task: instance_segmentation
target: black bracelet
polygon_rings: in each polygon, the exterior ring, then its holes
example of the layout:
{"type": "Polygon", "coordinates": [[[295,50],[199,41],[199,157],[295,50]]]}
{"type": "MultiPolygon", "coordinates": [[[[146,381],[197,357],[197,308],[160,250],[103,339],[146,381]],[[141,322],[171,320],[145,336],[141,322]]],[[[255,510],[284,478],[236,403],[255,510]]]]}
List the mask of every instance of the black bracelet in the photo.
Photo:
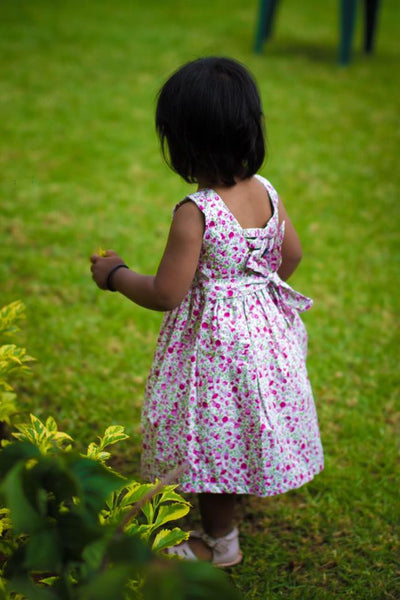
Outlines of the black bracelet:
{"type": "Polygon", "coordinates": [[[112,285],[112,277],[117,270],[121,268],[125,268],[130,269],[127,265],[123,263],[124,264],[118,264],[112,268],[108,274],[106,282],[107,287],[109,291],[113,292],[117,291],[112,285]]]}

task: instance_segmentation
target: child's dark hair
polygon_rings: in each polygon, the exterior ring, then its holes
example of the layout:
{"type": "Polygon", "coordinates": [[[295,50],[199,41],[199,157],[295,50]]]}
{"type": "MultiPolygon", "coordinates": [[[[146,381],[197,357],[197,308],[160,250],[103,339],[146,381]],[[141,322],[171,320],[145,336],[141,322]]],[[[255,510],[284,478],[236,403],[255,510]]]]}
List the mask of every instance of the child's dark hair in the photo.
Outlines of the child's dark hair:
{"type": "Polygon", "coordinates": [[[204,178],[211,183],[219,183],[230,186],[235,184],[235,178],[248,178],[257,172],[265,157],[265,150],[262,107],[258,90],[252,77],[243,65],[234,60],[221,57],[209,57],[198,59],[188,63],[176,71],[166,82],[159,92],[156,114],[156,128],[160,138],[163,155],[171,167],[190,184],[204,178]]]}

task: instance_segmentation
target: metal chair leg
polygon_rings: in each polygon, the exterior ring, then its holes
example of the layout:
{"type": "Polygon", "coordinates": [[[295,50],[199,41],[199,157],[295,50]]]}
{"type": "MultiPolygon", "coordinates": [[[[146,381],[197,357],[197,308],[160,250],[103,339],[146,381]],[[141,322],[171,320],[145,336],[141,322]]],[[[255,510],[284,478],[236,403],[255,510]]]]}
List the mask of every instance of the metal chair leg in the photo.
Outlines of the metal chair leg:
{"type": "Polygon", "coordinates": [[[372,53],[374,47],[375,35],[377,23],[377,18],[380,4],[380,0],[365,0],[364,8],[365,10],[365,26],[364,45],[364,49],[366,53],[372,53]]]}
{"type": "Polygon", "coordinates": [[[260,0],[259,17],[257,28],[255,44],[254,48],[256,53],[261,53],[264,41],[270,37],[272,33],[276,10],[279,0],[260,0]]]}
{"type": "Polygon", "coordinates": [[[341,0],[340,13],[340,34],[339,57],[339,62],[341,65],[345,65],[349,64],[351,57],[351,50],[356,18],[356,8],[357,0],[341,0]]]}

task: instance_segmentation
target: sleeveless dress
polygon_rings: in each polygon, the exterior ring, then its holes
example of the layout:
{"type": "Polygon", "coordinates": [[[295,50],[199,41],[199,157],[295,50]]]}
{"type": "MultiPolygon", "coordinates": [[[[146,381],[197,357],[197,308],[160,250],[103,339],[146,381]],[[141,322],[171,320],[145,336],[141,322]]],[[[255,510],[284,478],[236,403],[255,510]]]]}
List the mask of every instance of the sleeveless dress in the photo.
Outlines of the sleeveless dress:
{"type": "Polygon", "coordinates": [[[205,189],[188,196],[204,214],[205,228],[199,263],[192,286],[179,306],[165,314],[146,388],[142,416],[143,447],[142,460],[142,477],[151,481],[164,475],[179,464],[185,463],[185,470],[179,485],[181,492],[253,494],[262,497],[282,493],[305,484],[323,469],[323,455],[315,407],[306,368],[307,333],[298,313],[310,308],[312,301],[294,290],[278,276],[285,223],[279,225],[277,192],[267,180],[257,175],[266,188],[266,201],[270,201],[274,211],[265,228],[243,229],[218,194],[211,189],[205,189]]]}

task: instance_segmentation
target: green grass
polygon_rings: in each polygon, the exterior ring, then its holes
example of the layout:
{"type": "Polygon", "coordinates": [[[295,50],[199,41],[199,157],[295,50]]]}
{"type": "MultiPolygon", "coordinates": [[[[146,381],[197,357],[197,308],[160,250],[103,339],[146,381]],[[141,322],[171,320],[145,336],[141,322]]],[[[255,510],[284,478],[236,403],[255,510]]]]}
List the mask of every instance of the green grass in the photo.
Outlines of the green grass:
{"type": "Polygon", "coordinates": [[[163,80],[181,63],[202,54],[231,55],[246,63],[256,76],[263,96],[269,143],[269,158],[262,171],[280,192],[303,241],[304,260],[292,284],[315,299],[314,309],[305,317],[310,337],[309,371],[314,390],[326,456],[326,471],[306,487],[274,499],[246,499],[239,508],[245,563],[232,571],[232,579],[247,600],[399,599],[398,480],[396,476],[396,436],[399,430],[398,320],[399,298],[398,40],[400,33],[400,10],[395,0],[382,3],[375,56],[367,58],[359,51],[362,27],[359,23],[353,62],[347,69],[337,66],[337,1],[282,2],[275,37],[261,57],[251,53],[258,2],[226,1],[181,0],[142,2],[10,0],[0,4],[1,92],[1,187],[0,304],[21,298],[26,304],[28,319],[21,341],[38,360],[32,377],[19,386],[20,404],[39,416],[55,415],[63,429],[86,444],[113,422],[125,425],[131,438],[117,457],[124,472],[137,476],[140,441],[138,422],[145,379],[152,357],[161,316],[135,306],[117,295],[101,293],[90,279],[88,256],[100,245],[116,249],[133,268],[150,273],[156,269],[169,225],[172,207],[189,189],[162,163],[153,126],[155,97],[163,80]]]}

